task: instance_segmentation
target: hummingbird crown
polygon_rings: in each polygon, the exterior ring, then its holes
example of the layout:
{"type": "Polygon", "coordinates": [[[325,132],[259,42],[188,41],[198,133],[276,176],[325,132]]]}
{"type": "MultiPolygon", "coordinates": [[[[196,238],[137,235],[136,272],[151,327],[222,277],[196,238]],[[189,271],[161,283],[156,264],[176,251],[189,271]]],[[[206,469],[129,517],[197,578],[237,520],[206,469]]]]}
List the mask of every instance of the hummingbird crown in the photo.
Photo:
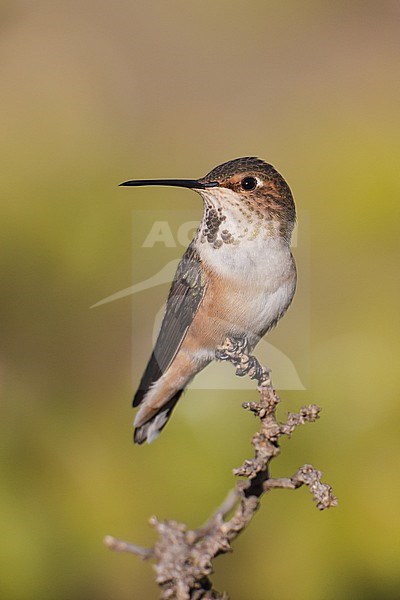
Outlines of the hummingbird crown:
{"type": "Polygon", "coordinates": [[[241,174],[248,172],[258,173],[266,175],[270,173],[277,173],[273,166],[256,157],[243,157],[225,162],[211,170],[201,181],[209,182],[214,181],[222,181],[230,178],[232,175],[241,174]]]}

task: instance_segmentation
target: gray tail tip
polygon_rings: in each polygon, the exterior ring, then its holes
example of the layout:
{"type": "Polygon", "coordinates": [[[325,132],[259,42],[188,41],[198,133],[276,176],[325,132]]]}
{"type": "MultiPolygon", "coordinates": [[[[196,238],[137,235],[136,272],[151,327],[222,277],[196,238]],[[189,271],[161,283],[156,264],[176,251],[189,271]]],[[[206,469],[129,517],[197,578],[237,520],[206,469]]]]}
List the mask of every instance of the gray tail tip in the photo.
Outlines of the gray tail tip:
{"type": "Polygon", "coordinates": [[[140,445],[141,445],[146,441],[146,437],[143,432],[141,428],[134,430],[133,439],[134,443],[140,445]]]}
{"type": "Polygon", "coordinates": [[[167,402],[160,408],[158,412],[151,417],[145,422],[141,424],[138,418],[140,415],[140,411],[136,414],[134,425],[136,425],[134,432],[134,443],[141,445],[146,441],[150,444],[156,439],[167,423],[171,415],[172,411],[181,395],[183,390],[178,390],[178,392],[167,402]]]}
{"type": "Polygon", "coordinates": [[[148,429],[144,426],[136,428],[135,427],[133,438],[134,443],[140,445],[147,441],[148,445],[149,444],[157,438],[160,432],[161,431],[155,432],[151,437],[148,433],[147,430],[148,429]]]}
{"type": "Polygon", "coordinates": [[[142,425],[135,428],[134,433],[134,443],[143,444],[146,440],[148,444],[153,442],[158,436],[166,424],[169,418],[172,408],[168,406],[159,412],[151,419],[142,425]]]}

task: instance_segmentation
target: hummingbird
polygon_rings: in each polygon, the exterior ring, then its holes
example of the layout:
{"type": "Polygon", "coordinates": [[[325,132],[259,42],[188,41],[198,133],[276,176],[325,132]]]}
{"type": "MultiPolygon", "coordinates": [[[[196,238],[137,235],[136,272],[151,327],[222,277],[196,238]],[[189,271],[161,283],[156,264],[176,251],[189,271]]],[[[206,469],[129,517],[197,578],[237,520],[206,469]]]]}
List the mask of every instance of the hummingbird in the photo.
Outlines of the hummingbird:
{"type": "Polygon", "coordinates": [[[256,157],[243,157],[226,162],[216,167],[201,179],[150,179],[125,181],[121,186],[141,186],[154,185],[184,187],[195,191],[201,196],[203,203],[203,216],[193,239],[180,261],[168,295],[165,313],[156,343],[133,400],[133,407],[139,407],[134,420],[134,443],[153,442],[165,426],[175,406],[188,383],[215,358],[218,347],[229,337],[244,339],[249,353],[267,332],[276,325],[291,303],[296,289],[296,267],[290,248],[291,236],[296,218],[295,204],[288,184],[273,166],[256,157]]]}

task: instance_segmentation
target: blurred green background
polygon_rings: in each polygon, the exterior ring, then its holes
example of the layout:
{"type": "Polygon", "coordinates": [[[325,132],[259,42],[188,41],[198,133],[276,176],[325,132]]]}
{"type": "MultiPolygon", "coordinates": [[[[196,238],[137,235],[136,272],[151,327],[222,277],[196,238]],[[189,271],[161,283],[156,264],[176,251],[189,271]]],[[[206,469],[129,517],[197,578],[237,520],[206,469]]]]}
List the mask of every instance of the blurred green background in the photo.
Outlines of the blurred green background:
{"type": "Polygon", "coordinates": [[[240,403],[255,396],[250,392],[189,391],[162,436],[151,446],[132,446],[130,398],[150,352],[153,321],[168,290],[167,283],[148,291],[89,310],[94,303],[151,275],[184,249],[158,247],[145,262],[135,261],[132,221],[137,210],[201,210],[199,198],[185,190],[123,190],[116,185],[127,178],[202,176],[217,164],[238,156],[257,155],[274,164],[287,179],[307,224],[307,238],[296,249],[300,286],[292,308],[269,340],[293,360],[307,389],[282,393],[281,415],[311,401],[323,407],[321,420],[298,431],[272,466],[274,476],[289,475],[307,461],[319,467],[339,498],[339,507],[319,514],[307,490],[270,492],[249,529],[234,543],[234,553],[216,560],[215,586],[230,591],[233,600],[395,599],[400,595],[399,456],[399,413],[397,365],[399,196],[400,8],[396,0],[339,2],[317,1],[129,1],[4,0],[0,3],[1,151],[2,226],[1,243],[1,463],[0,530],[2,535],[0,597],[6,600],[122,600],[158,597],[151,567],[133,556],[112,554],[101,543],[105,533],[150,546],[155,538],[146,521],[151,515],[182,520],[196,528],[217,505],[234,482],[231,472],[251,452],[249,441],[256,422],[240,409],[240,403]]]}

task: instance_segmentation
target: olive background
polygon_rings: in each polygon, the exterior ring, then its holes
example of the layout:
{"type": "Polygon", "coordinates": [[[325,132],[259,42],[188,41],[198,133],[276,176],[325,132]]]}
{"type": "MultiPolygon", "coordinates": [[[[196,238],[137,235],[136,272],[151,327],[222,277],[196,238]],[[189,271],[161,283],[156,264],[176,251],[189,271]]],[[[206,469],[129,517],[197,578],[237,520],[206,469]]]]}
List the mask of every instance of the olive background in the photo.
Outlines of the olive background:
{"type": "Polygon", "coordinates": [[[154,321],[168,291],[168,283],[91,308],[95,303],[150,277],[184,251],[177,237],[180,211],[189,211],[193,220],[201,218],[201,200],[188,190],[117,188],[121,180],[151,177],[201,177],[219,163],[241,156],[256,155],[275,165],[291,186],[299,212],[299,244],[294,248],[299,272],[299,287],[292,308],[268,340],[292,360],[306,389],[283,390],[279,416],[313,401],[322,407],[321,420],[298,430],[272,466],[273,476],[289,475],[306,462],[322,470],[339,499],[339,507],[319,513],[307,490],[269,492],[251,525],[234,544],[234,553],[216,559],[213,582],[236,600],[342,600],[395,599],[399,592],[399,419],[397,342],[399,205],[400,7],[396,1],[192,1],[13,0],[0,2],[1,191],[0,502],[1,560],[0,596],[5,600],[122,600],[158,597],[151,566],[132,556],[111,553],[101,543],[107,533],[148,546],[155,538],[147,522],[150,515],[181,520],[196,528],[212,512],[235,482],[231,471],[251,454],[250,439],[257,422],[240,408],[241,402],[254,399],[254,390],[237,390],[234,372],[226,367],[227,389],[189,389],[162,436],[151,446],[132,446],[130,399],[151,350],[154,321]],[[157,243],[146,253],[136,233],[148,221],[149,212],[171,220],[174,246],[157,243]]]}

